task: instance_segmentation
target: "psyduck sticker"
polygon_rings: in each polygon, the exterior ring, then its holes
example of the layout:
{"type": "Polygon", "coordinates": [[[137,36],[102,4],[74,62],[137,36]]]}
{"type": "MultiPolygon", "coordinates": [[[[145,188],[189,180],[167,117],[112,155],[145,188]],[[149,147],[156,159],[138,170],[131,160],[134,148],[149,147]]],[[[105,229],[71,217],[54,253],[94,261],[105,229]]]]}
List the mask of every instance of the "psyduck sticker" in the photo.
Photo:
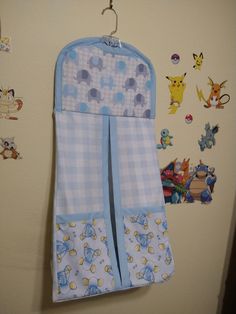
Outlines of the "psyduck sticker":
{"type": "Polygon", "coordinates": [[[186,86],[187,85],[183,82],[186,75],[186,73],[185,73],[181,76],[174,76],[176,77],[167,76],[165,77],[169,80],[170,80],[169,90],[170,92],[170,99],[169,114],[175,114],[176,112],[183,100],[183,96],[186,86]]]}

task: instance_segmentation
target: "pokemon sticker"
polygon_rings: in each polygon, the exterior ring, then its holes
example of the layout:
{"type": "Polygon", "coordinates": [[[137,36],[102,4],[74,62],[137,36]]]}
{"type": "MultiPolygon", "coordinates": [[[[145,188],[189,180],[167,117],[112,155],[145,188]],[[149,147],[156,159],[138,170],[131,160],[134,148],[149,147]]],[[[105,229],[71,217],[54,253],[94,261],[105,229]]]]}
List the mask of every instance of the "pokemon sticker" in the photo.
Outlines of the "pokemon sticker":
{"type": "Polygon", "coordinates": [[[14,89],[5,89],[1,88],[0,91],[0,118],[3,118],[12,120],[16,120],[18,119],[15,115],[11,115],[21,110],[23,105],[23,102],[21,97],[15,97],[15,93],[14,89]]]}
{"type": "Polygon", "coordinates": [[[175,55],[174,53],[171,57],[171,60],[173,64],[178,64],[180,60],[180,56],[179,55],[175,53],[175,55]]]}
{"type": "Polygon", "coordinates": [[[219,127],[218,124],[215,125],[211,127],[210,124],[211,123],[206,123],[205,126],[205,135],[201,135],[201,139],[199,140],[198,141],[199,146],[201,151],[204,151],[206,147],[207,148],[210,149],[216,144],[215,135],[219,131],[219,127]]]}
{"type": "Polygon", "coordinates": [[[165,77],[169,80],[170,80],[169,90],[170,92],[170,97],[169,114],[175,114],[176,112],[183,100],[183,96],[186,86],[186,85],[183,81],[186,75],[186,73],[185,73],[181,76],[174,76],[176,77],[167,76],[165,77]]]}
{"type": "Polygon", "coordinates": [[[10,137],[6,138],[0,138],[0,156],[1,156],[3,160],[9,159],[13,159],[17,160],[18,159],[22,159],[22,157],[19,152],[18,153],[17,147],[14,140],[14,137],[10,137]]]}
{"type": "Polygon", "coordinates": [[[196,87],[197,93],[199,100],[199,101],[203,100],[205,104],[204,105],[205,108],[209,108],[214,107],[217,109],[223,109],[225,104],[226,104],[230,101],[230,97],[229,94],[225,94],[221,95],[221,89],[226,87],[225,85],[227,81],[228,80],[226,80],[219,84],[220,83],[214,83],[212,79],[209,76],[208,78],[209,80],[208,85],[212,86],[211,87],[211,88],[208,98],[205,97],[201,89],[199,90],[197,85],[196,87]]]}
{"type": "Polygon", "coordinates": [[[193,116],[191,114],[187,114],[185,117],[185,121],[187,124],[191,124],[193,120],[193,116]]]}
{"type": "Polygon", "coordinates": [[[7,52],[11,52],[11,41],[9,37],[0,37],[0,51],[7,52]]]}
{"type": "Polygon", "coordinates": [[[172,137],[169,133],[169,130],[167,129],[162,129],[161,132],[160,144],[157,144],[156,147],[158,149],[166,149],[168,145],[169,146],[173,146],[172,142],[173,136],[172,137]]]}
{"type": "Polygon", "coordinates": [[[166,167],[162,168],[160,172],[164,195],[165,203],[175,204],[184,203],[192,203],[196,201],[200,202],[203,204],[209,204],[212,200],[212,195],[214,191],[214,187],[217,180],[215,173],[215,169],[202,162],[200,159],[200,163],[196,166],[190,165],[190,159],[185,159],[181,162],[177,161],[177,157],[175,160],[170,162],[166,167]]]}
{"type": "Polygon", "coordinates": [[[203,54],[202,52],[198,55],[194,53],[193,52],[193,57],[195,61],[195,64],[193,66],[194,69],[201,70],[201,68],[203,61],[203,54]]]}

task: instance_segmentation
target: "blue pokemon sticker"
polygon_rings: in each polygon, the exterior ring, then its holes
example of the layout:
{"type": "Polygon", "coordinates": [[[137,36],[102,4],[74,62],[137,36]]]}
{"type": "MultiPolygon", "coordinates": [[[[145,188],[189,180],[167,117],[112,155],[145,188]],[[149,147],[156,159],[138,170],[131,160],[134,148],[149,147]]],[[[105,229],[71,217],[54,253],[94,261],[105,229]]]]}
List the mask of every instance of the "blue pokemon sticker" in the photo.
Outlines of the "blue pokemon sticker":
{"type": "Polygon", "coordinates": [[[169,146],[173,146],[172,140],[173,138],[173,136],[171,136],[169,130],[165,128],[166,129],[162,129],[161,132],[160,144],[157,144],[156,147],[158,149],[166,149],[168,145],[169,146]]]}
{"type": "Polygon", "coordinates": [[[205,135],[201,135],[201,139],[199,140],[198,141],[199,146],[201,151],[204,151],[206,148],[211,149],[216,143],[215,136],[218,132],[219,131],[219,127],[218,124],[214,125],[215,126],[210,126],[210,123],[206,123],[205,126],[205,135]]]}
{"type": "Polygon", "coordinates": [[[215,168],[211,167],[204,163],[200,159],[200,163],[195,167],[192,163],[190,166],[190,159],[185,159],[181,162],[177,161],[177,157],[175,160],[170,162],[167,166],[161,169],[161,178],[163,189],[165,203],[177,204],[184,203],[192,203],[196,201],[200,202],[203,204],[209,204],[212,200],[212,195],[214,191],[214,187],[217,180],[215,173],[215,168]]]}

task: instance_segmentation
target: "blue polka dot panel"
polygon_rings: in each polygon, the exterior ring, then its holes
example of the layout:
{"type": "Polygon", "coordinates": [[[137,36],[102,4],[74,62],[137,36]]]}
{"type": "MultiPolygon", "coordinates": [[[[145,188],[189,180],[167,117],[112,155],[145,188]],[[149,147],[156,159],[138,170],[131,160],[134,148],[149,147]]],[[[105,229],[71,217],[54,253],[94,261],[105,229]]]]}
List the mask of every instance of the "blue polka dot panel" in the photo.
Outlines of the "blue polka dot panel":
{"type": "Polygon", "coordinates": [[[154,69],[149,59],[136,48],[126,43],[121,43],[121,46],[109,45],[101,38],[85,38],[74,42],[63,48],[59,55],[56,66],[55,93],[56,169],[53,214],[53,258],[52,262],[53,282],[53,302],[59,302],[101,295],[107,293],[164,282],[170,278],[174,272],[174,263],[171,246],[169,242],[165,209],[165,203],[157,155],[155,133],[156,85],[154,69]]]}

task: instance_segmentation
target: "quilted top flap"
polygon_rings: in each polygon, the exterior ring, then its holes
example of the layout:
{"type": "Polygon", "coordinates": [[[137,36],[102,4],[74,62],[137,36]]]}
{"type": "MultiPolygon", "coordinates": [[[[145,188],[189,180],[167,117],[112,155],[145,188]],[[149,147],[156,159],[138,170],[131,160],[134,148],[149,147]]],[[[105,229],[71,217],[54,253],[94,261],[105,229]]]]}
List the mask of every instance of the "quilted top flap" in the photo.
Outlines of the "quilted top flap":
{"type": "Polygon", "coordinates": [[[155,117],[156,88],[155,73],[151,62],[142,53],[132,46],[123,42],[121,47],[107,45],[103,38],[87,38],[75,41],[63,48],[59,55],[56,66],[55,107],[55,111],[68,111],[89,113],[106,115],[125,116],[151,118],[155,117]]]}

